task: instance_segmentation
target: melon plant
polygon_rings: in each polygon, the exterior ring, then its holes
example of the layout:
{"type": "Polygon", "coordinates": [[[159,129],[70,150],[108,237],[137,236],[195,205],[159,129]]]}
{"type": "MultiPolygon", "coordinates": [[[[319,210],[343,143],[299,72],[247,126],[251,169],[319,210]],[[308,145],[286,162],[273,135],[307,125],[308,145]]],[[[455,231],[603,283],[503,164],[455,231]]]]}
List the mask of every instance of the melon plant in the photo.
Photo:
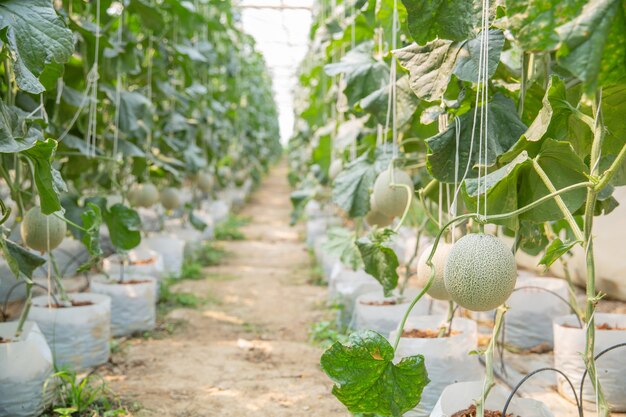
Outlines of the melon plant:
{"type": "Polygon", "coordinates": [[[53,215],[46,215],[42,213],[40,207],[36,206],[26,212],[20,228],[21,236],[24,243],[30,248],[42,252],[48,252],[59,246],[65,237],[67,231],[67,227],[65,221],[53,215]]]}
{"type": "Polygon", "coordinates": [[[405,188],[397,185],[403,184],[409,187],[412,191],[414,186],[409,174],[399,169],[393,168],[393,180],[396,185],[392,185],[392,171],[388,169],[379,174],[374,183],[374,189],[373,194],[375,202],[379,212],[389,217],[396,217],[402,215],[409,201],[409,196],[405,188]]]}
{"type": "MultiPolygon", "coordinates": [[[[444,281],[444,272],[449,253],[453,246],[451,243],[440,242],[437,247],[431,261],[434,269],[434,279],[427,293],[432,297],[439,300],[450,300],[450,295],[447,290],[444,281]]],[[[417,284],[421,287],[425,287],[432,275],[431,267],[427,263],[429,257],[433,248],[433,243],[424,250],[417,263],[417,284]]]]}
{"type": "Polygon", "coordinates": [[[483,234],[468,234],[457,241],[449,252],[444,271],[444,279],[445,287],[452,300],[461,306],[472,311],[486,311],[491,310],[505,303],[514,289],[517,277],[516,261],[512,252],[501,240],[491,235],[483,234]]]}
{"type": "Polygon", "coordinates": [[[160,196],[160,200],[163,207],[167,210],[175,210],[181,206],[181,199],[178,190],[172,187],[169,187],[162,190],[160,196]]]}
{"type": "Polygon", "coordinates": [[[139,188],[136,195],[136,201],[137,205],[143,207],[148,208],[155,204],[159,201],[159,193],[155,185],[151,183],[143,183],[139,188]]]}

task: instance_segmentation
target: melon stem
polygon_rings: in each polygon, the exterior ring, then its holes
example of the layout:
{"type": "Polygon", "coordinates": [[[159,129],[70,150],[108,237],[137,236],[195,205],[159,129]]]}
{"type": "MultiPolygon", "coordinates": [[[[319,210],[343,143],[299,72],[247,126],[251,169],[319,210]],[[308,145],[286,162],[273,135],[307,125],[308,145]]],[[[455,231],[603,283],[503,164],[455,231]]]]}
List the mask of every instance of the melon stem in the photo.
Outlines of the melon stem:
{"type": "Polygon", "coordinates": [[[503,319],[504,315],[508,309],[507,305],[502,305],[496,309],[496,317],[491,339],[487,348],[484,353],[485,361],[485,371],[486,371],[481,398],[477,402],[477,406],[476,417],[484,417],[485,405],[486,400],[491,390],[495,384],[494,373],[494,352],[497,344],[497,340],[503,324],[503,319]]]}

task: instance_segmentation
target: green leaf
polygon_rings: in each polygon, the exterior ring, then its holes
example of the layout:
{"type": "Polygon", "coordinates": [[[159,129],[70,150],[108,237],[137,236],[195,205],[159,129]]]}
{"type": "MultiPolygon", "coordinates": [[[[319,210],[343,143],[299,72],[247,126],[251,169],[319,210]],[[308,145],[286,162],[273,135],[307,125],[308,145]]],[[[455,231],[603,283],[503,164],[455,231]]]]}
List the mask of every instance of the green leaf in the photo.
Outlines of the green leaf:
{"type": "Polygon", "coordinates": [[[397,365],[393,363],[394,349],[384,337],[372,331],[361,331],[350,335],[349,342],[346,346],[336,341],[321,357],[322,370],[335,382],[332,393],[353,413],[374,413],[384,416],[400,416],[418,405],[424,388],[429,382],[423,355],[404,357],[397,365]]]}
{"type": "Polygon", "coordinates": [[[29,125],[25,119],[19,116],[15,108],[7,106],[4,101],[0,100],[0,153],[15,153],[29,149],[34,146],[37,141],[45,139],[41,130],[29,125]]]}
{"type": "Polygon", "coordinates": [[[141,226],[141,219],[136,211],[121,204],[117,203],[108,210],[102,210],[104,220],[108,227],[111,240],[113,245],[117,248],[123,250],[131,250],[140,244],[141,240],[140,228],[141,226]]]}
{"type": "Polygon", "coordinates": [[[460,41],[467,38],[471,35],[475,21],[473,0],[458,0],[454,1],[446,0],[435,0],[431,1],[415,0],[402,0],[408,14],[408,27],[413,40],[419,44],[424,44],[437,38],[455,41],[460,41]]]}
{"type": "MultiPolygon", "coordinates": [[[[401,127],[410,122],[420,102],[411,89],[408,76],[403,76],[396,81],[396,93],[397,111],[396,118],[397,126],[401,127]]],[[[372,93],[360,101],[359,107],[365,111],[373,115],[376,120],[379,124],[384,125],[386,121],[390,86],[388,85],[372,93]]]]}
{"type": "MultiPolygon", "coordinates": [[[[454,69],[454,75],[461,80],[471,82],[478,82],[478,78],[480,61],[480,52],[482,37],[482,31],[476,38],[472,39],[465,43],[459,52],[456,59],[456,65],[454,69]]],[[[489,50],[488,48],[488,78],[491,78],[494,74],[500,61],[500,56],[504,45],[505,39],[501,30],[490,30],[488,33],[489,50]]]]}
{"type": "Polygon", "coordinates": [[[348,214],[351,218],[364,216],[369,212],[370,206],[370,190],[378,173],[387,167],[392,155],[390,150],[385,151],[386,148],[380,147],[373,151],[367,152],[350,162],[335,179],[332,194],[332,200],[348,214]]]}
{"type": "Polygon", "coordinates": [[[345,86],[344,92],[348,99],[348,103],[352,106],[365,97],[384,86],[389,82],[389,69],[385,63],[372,57],[373,42],[364,42],[348,52],[338,63],[328,64],[324,67],[326,74],[332,76],[340,74],[344,74],[345,86]]]}
{"type": "Polygon", "coordinates": [[[100,244],[100,229],[103,219],[100,207],[92,203],[87,203],[87,208],[81,213],[82,225],[88,231],[83,233],[81,241],[85,246],[90,256],[87,262],[81,265],[77,270],[79,273],[88,270],[99,261],[103,254],[100,244]]]}
{"type": "Polygon", "coordinates": [[[576,245],[581,243],[580,241],[562,242],[560,238],[555,238],[546,248],[544,255],[539,262],[539,265],[544,265],[547,267],[549,267],[562,256],[566,253],[570,251],[576,245]]]}
{"type": "Polygon", "coordinates": [[[37,94],[44,92],[45,88],[38,78],[44,71],[48,64],[63,64],[68,60],[73,52],[73,36],[71,32],[57,15],[50,0],[30,0],[26,2],[22,0],[3,0],[0,4],[0,30],[0,36],[11,52],[10,56],[13,61],[16,81],[20,89],[30,93],[37,94]]]}
{"type": "Polygon", "coordinates": [[[621,0],[592,0],[585,3],[581,13],[574,19],[560,26],[557,30],[562,45],[557,54],[557,60],[559,64],[585,83],[585,91],[589,94],[595,92],[597,86],[610,85],[623,77],[626,72],[626,7],[621,0]]]}
{"type": "MultiPolygon", "coordinates": [[[[602,112],[606,133],[602,149],[602,154],[605,160],[601,167],[605,169],[608,168],[622,148],[626,143],[626,123],[624,123],[624,116],[626,113],[626,79],[624,83],[605,88],[602,94],[602,112]]],[[[615,186],[621,186],[626,185],[626,162],[622,162],[611,182],[615,186]]]]}
{"type": "Polygon", "coordinates": [[[208,226],[203,220],[194,214],[193,210],[190,210],[189,215],[189,220],[191,224],[196,230],[203,232],[208,226]]]}
{"type": "MultiPolygon", "coordinates": [[[[457,130],[457,123],[450,123],[447,129],[426,141],[430,149],[430,154],[428,158],[428,167],[433,177],[443,182],[454,183],[457,171],[460,180],[467,169],[467,178],[476,177],[477,173],[473,168],[478,164],[484,165],[485,155],[479,160],[480,147],[478,142],[480,126],[478,122],[473,126],[475,109],[459,116],[460,127],[459,136],[458,155],[459,169],[454,168],[457,148],[456,140],[457,130]]],[[[488,116],[487,153],[486,157],[487,165],[492,166],[499,156],[509,150],[526,130],[526,126],[521,121],[517,115],[514,103],[509,99],[497,93],[489,103],[488,116]]]]}
{"type": "Polygon", "coordinates": [[[395,232],[388,229],[375,230],[369,237],[364,237],[357,240],[356,244],[362,258],[365,272],[373,276],[382,285],[385,296],[390,296],[392,291],[397,287],[398,281],[398,276],[397,269],[400,265],[394,250],[384,245],[395,232]]]}
{"type": "Polygon", "coordinates": [[[21,152],[29,158],[33,165],[34,169],[34,178],[40,198],[40,202],[42,213],[47,214],[51,214],[62,209],[59,197],[59,193],[68,190],[58,171],[52,167],[52,163],[57,145],[56,141],[52,139],[48,139],[45,141],[37,141],[34,146],[21,152]]]}
{"type": "Polygon", "coordinates": [[[356,270],[363,267],[363,262],[358,248],[355,241],[356,237],[353,231],[342,227],[335,227],[328,230],[327,235],[329,240],[323,244],[322,249],[325,251],[338,257],[344,265],[348,265],[354,270],[356,270]]]}
{"type": "Polygon", "coordinates": [[[0,248],[2,251],[3,256],[7,262],[9,267],[17,279],[22,274],[31,279],[33,271],[45,263],[45,259],[31,252],[0,235],[0,248]]]}
{"type": "Polygon", "coordinates": [[[412,44],[392,52],[402,67],[409,71],[409,75],[410,87],[418,98],[429,101],[441,99],[448,86],[451,77],[455,69],[457,60],[457,56],[461,50],[461,44],[446,40],[438,39],[423,46],[412,44]]]}

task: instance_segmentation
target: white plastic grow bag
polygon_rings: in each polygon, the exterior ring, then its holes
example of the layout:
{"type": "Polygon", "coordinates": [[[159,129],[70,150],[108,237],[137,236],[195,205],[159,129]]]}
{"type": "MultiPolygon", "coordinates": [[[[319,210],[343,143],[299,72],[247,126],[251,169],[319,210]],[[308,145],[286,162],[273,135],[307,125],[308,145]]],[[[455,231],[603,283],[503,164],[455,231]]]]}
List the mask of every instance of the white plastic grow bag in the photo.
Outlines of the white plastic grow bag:
{"type": "Polygon", "coordinates": [[[324,247],[329,238],[325,235],[317,239],[315,243],[314,250],[315,256],[318,263],[322,269],[325,277],[327,281],[329,280],[333,269],[336,264],[340,262],[339,257],[335,255],[328,252],[324,247]]]}
{"type": "Polygon", "coordinates": [[[21,282],[18,281],[13,273],[4,259],[0,259],[0,305],[7,301],[23,300],[26,296],[26,288],[24,284],[16,285],[21,282]]]}
{"type": "Polygon", "coordinates": [[[184,259],[185,241],[172,234],[158,234],[142,239],[141,246],[154,251],[162,256],[164,273],[170,276],[178,278],[180,276],[184,259]]]}
{"type": "MultiPolygon", "coordinates": [[[[373,330],[387,338],[392,331],[396,330],[411,302],[417,295],[419,291],[411,288],[406,290],[402,298],[396,294],[390,297],[385,297],[383,293],[379,288],[377,291],[367,293],[360,296],[356,299],[352,321],[350,327],[356,330],[373,330]],[[397,303],[395,304],[382,304],[389,301],[397,303]]],[[[429,302],[424,296],[418,302],[412,310],[409,317],[414,317],[427,314],[429,302]]]]}
{"type": "Polygon", "coordinates": [[[72,301],[91,301],[92,305],[63,308],[48,308],[48,295],[33,298],[29,319],[36,322],[44,334],[49,345],[56,365],[60,367],[67,365],[74,369],[79,370],[97,366],[107,362],[109,357],[110,322],[111,318],[111,301],[109,297],[101,294],[87,293],[68,294],[72,301]]]}
{"type": "MultiPolygon", "coordinates": [[[[36,323],[28,321],[24,326],[22,334],[18,340],[7,343],[0,343],[0,416],[21,417],[29,417],[41,415],[50,401],[53,392],[54,384],[52,380],[46,385],[54,371],[51,351],[41,331],[36,323]]],[[[0,323],[0,337],[7,339],[13,339],[18,322],[9,323],[0,323]]]]}
{"type": "Polygon", "coordinates": [[[127,276],[126,279],[134,279],[145,282],[130,284],[122,284],[118,283],[119,276],[108,277],[100,275],[93,278],[91,282],[91,292],[108,296],[111,300],[111,335],[116,336],[122,336],[131,335],[137,332],[148,331],[154,329],[156,321],[157,283],[156,278],[145,276],[127,276]]]}
{"type": "MultiPolygon", "coordinates": [[[[470,356],[469,353],[477,349],[477,325],[473,320],[455,317],[452,323],[452,331],[458,331],[459,333],[440,338],[401,338],[394,361],[399,361],[404,357],[420,354],[426,358],[425,363],[429,378],[431,382],[425,387],[420,404],[413,410],[405,414],[405,416],[416,417],[429,416],[442,392],[448,385],[459,382],[472,381],[482,378],[484,370],[480,364],[477,356],[470,356]]],[[[445,316],[423,316],[419,317],[410,317],[404,330],[419,329],[428,329],[437,330],[445,321],[445,316]]],[[[392,331],[389,340],[393,341],[397,335],[397,331],[392,331]]]]}
{"type": "MultiPolygon", "coordinates": [[[[452,384],[446,387],[443,391],[440,398],[432,411],[431,417],[449,417],[459,411],[466,409],[482,396],[483,382],[479,381],[470,381],[452,384]]],[[[541,402],[536,400],[516,397],[512,399],[506,413],[517,416],[528,417],[553,417],[553,413],[549,410],[547,406],[541,402]]],[[[507,393],[500,386],[494,386],[491,391],[486,401],[486,410],[498,411],[502,411],[508,397],[507,393]]]]}
{"type": "MultiPolygon", "coordinates": [[[[164,272],[163,258],[160,254],[153,250],[140,247],[127,252],[127,263],[123,266],[125,275],[136,275],[153,276],[159,279],[163,278],[164,272]]],[[[121,270],[124,258],[120,254],[115,254],[103,260],[103,269],[108,275],[121,273],[121,270]]]]}
{"type": "MultiPolygon", "coordinates": [[[[578,322],[574,314],[554,319],[554,351],[555,367],[565,373],[572,381],[578,390],[585,368],[582,355],[585,349],[586,337],[585,329],[578,328],[578,322]]],[[[626,412],[626,348],[619,348],[604,355],[596,361],[597,374],[607,401],[613,412],[626,412]]],[[[615,314],[595,313],[596,326],[607,324],[611,327],[624,330],[595,330],[595,354],[617,344],[626,342],[626,314],[615,314]]],[[[557,376],[557,387],[560,394],[569,400],[574,401],[570,386],[563,377],[557,376]]],[[[586,401],[595,403],[595,395],[592,383],[587,375],[582,398],[586,401]]]]}
{"type": "Polygon", "coordinates": [[[141,227],[143,231],[157,231],[161,229],[162,225],[162,217],[155,207],[146,208],[144,207],[136,207],[135,210],[139,214],[141,221],[141,227]]]}
{"type": "Polygon", "coordinates": [[[376,291],[382,292],[382,286],[376,279],[361,269],[356,271],[340,263],[334,268],[329,281],[329,290],[328,295],[330,301],[341,305],[342,307],[338,320],[342,326],[347,326],[351,321],[356,300],[360,295],[376,291]]]}
{"type": "Polygon", "coordinates": [[[212,217],[215,223],[216,224],[220,223],[227,219],[230,212],[230,205],[225,201],[221,199],[209,201],[203,204],[203,209],[207,211],[212,217]]]}
{"type": "MultiPolygon", "coordinates": [[[[60,273],[64,277],[74,276],[79,266],[80,266],[89,259],[89,255],[84,245],[78,240],[71,238],[65,238],[57,248],[52,251],[60,273]]],[[[38,278],[47,278],[48,274],[48,265],[44,264],[33,272],[33,277],[38,278]]]]}
{"type": "Polygon", "coordinates": [[[510,308],[504,319],[504,325],[505,343],[524,349],[532,348],[540,345],[553,346],[553,340],[552,321],[556,318],[570,313],[571,309],[566,302],[569,297],[568,286],[564,280],[555,278],[541,278],[537,277],[531,278],[524,277],[517,280],[516,289],[508,299],[507,304],[510,308]],[[551,293],[539,289],[526,287],[539,287],[552,291],[564,299],[562,300],[551,293]]]}

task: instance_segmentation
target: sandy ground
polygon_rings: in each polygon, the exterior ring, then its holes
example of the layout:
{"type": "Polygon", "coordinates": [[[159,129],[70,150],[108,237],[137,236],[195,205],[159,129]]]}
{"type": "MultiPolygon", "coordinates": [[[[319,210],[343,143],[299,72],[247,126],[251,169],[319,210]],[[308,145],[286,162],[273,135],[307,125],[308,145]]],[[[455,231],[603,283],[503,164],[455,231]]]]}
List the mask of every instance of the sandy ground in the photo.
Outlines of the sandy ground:
{"type": "Polygon", "coordinates": [[[185,324],[178,326],[171,335],[160,339],[133,339],[125,343],[120,351],[113,356],[114,365],[108,372],[107,378],[112,389],[126,400],[139,402],[142,406],[139,416],[182,417],[221,416],[321,416],[328,417],[350,415],[330,393],[332,383],[319,368],[319,360],[322,350],[307,342],[309,324],[321,318],[326,289],[308,284],[311,272],[310,261],[305,247],[299,238],[299,229],[289,226],[288,188],[285,165],[281,165],[273,170],[242,211],[242,215],[251,217],[252,221],[242,229],[246,236],[244,241],[225,242],[224,246],[231,254],[221,266],[206,269],[207,279],[196,281],[182,281],[175,289],[194,293],[212,301],[198,309],[178,309],[169,313],[167,320],[185,320],[185,324]]]}

